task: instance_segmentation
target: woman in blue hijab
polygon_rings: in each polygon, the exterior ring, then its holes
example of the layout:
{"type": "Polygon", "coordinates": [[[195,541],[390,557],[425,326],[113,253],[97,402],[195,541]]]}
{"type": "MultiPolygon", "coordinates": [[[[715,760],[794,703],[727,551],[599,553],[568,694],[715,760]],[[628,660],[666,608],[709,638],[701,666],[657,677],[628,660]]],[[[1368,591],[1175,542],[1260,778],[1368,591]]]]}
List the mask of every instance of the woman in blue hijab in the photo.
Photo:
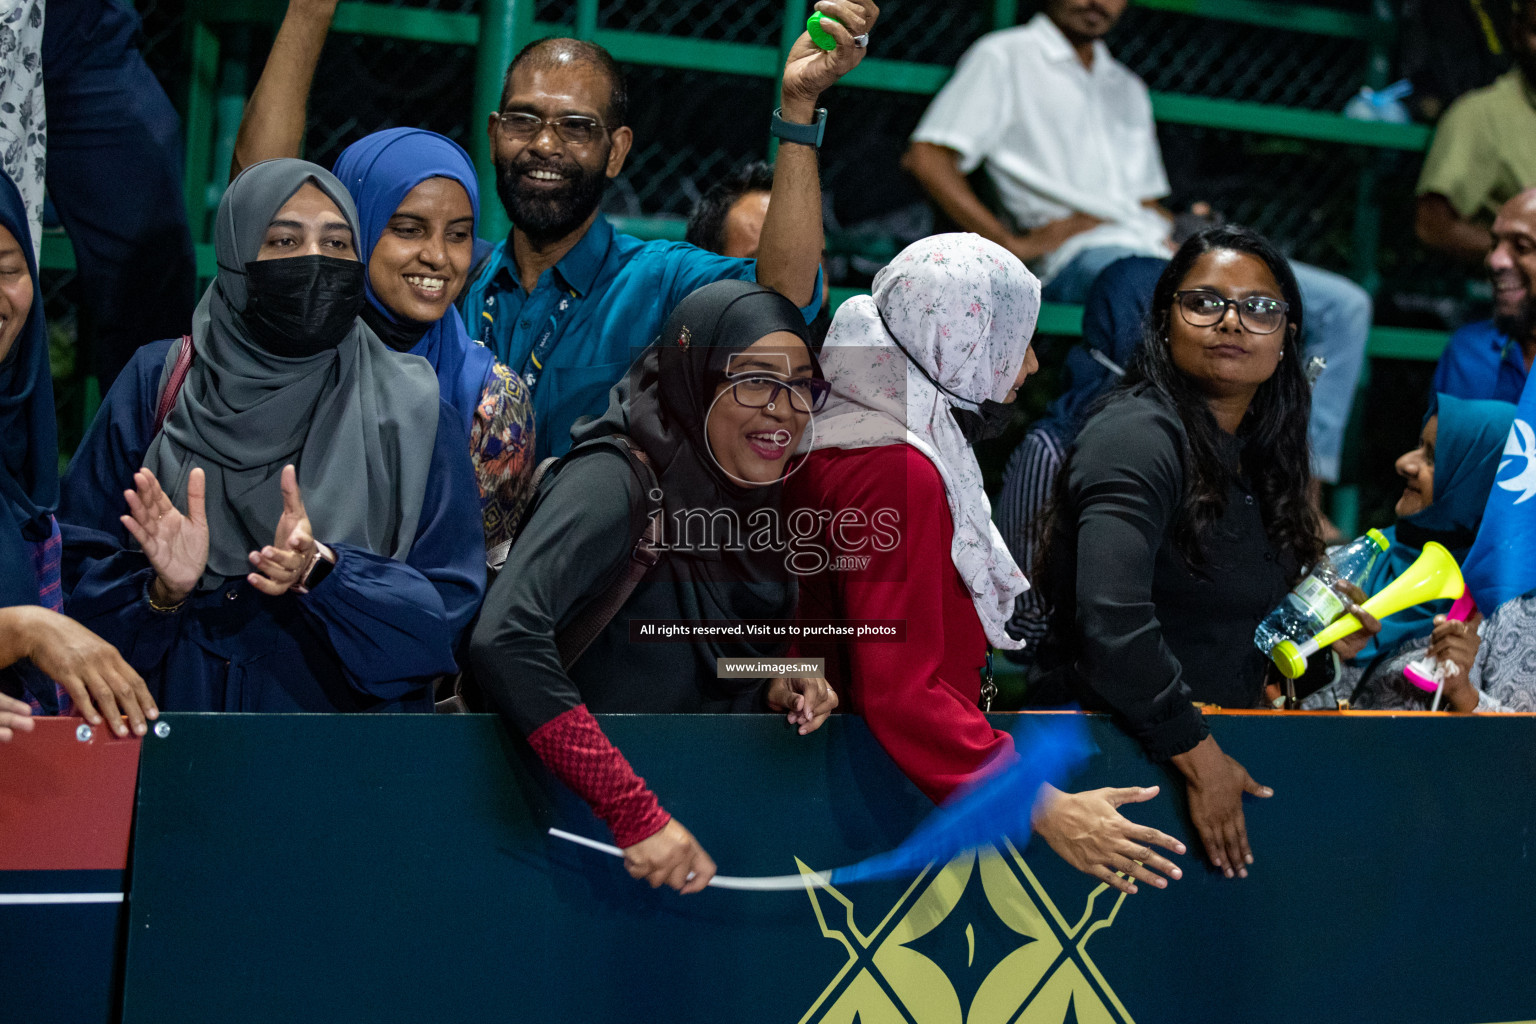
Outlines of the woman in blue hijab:
{"type": "MultiPolygon", "coordinates": [[[[1391,544],[1361,587],[1367,596],[1373,595],[1395,580],[1418,558],[1427,542],[1435,541],[1447,548],[1459,563],[1464,560],[1477,533],[1515,412],[1515,406],[1506,402],[1461,399],[1442,394],[1422,430],[1419,447],[1401,456],[1395,465],[1406,486],[1396,505],[1398,523],[1384,531],[1391,544]]],[[[1306,703],[1307,707],[1332,707],[1338,699],[1348,698],[1355,707],[1416,707],[1428,705],[1428,695],[1403,679],[1402,668],[1427,652],[1436,617],[1448,613],[1450,601],[1435,601],[1411,607],[1381,621],[1381,630],[1344,667],[1339,680],[1306,703]]]]}
{"type": "Polygon", "coordinates": [[[525,386],[483,346],[471,340],[453,303],[466,281],[472,261],[478,206],[477,178],[469,157],[456,143],[431,131],[396,127],[368,135],[343,151],[333,169],[353,198],[358,213],[362,251],[368,263],[363,321],[390,347],[426,358],[437,373],[442,399],[458,412],[469,443],[479,489],[488,550],[511,539],[531,475],[534,444],[532,405],[525,386]]]}
{"type": "Polygon", "coordinates": [[[143,682],[112,646],[62,614],[60,529],[54,515],[59,501],[58,453],[48,343],[26,208],[13,181],[0,173],[0,740],[10,739],[13,730],[30,730],[29,713],[79,714],[100,725],[104,713],[120,736],[128,731],[119,714],[126,714],[135,732],[142,736],[157,712],[143,682]]]}

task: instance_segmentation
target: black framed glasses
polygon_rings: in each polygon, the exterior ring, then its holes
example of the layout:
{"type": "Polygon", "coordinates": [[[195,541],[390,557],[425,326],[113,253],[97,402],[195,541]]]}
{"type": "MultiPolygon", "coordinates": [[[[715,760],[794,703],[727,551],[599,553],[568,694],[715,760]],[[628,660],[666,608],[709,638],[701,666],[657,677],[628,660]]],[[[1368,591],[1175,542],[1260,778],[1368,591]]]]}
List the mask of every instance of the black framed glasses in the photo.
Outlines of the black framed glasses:
{"type": "Polygon", "coordinates": [[[787,381],[770,377],[753,376],[731,380],[729,386],[735,399],[740,405],[750,408],[765,408],[775,404],[782,390],[790,395],[792,409],[799,413],[820,411],[824,405],[831,388],[830,382],[814,378],[796,378],[787,381]]]}
{"type": "Polygon", "coordinates": [[[1175,292],[1175,299],[1183,319],[1192,326],[1205,327],[1214,326],[1224,318],[1229,307],[1236,307],[1241,325],[1254,334],[1270,334],[1279,329],[1285,322],[1289,304],[1283,301],[1263,296],[1252,296],[1242,299],[1230,299],[1211,290],[1197,289],[1175,292]]]}
{"type": "Polygon", "coordinates": [[[521,142],[530,142],[542,132],[544,126],[548,125],[562,141],[572,145],[583,145],[595,141],[608,127],[591,118],[578,115],[569,115],[546,119],[527,112],[500,112],[497,116],[501,131],[510,139],[521,142]]]}

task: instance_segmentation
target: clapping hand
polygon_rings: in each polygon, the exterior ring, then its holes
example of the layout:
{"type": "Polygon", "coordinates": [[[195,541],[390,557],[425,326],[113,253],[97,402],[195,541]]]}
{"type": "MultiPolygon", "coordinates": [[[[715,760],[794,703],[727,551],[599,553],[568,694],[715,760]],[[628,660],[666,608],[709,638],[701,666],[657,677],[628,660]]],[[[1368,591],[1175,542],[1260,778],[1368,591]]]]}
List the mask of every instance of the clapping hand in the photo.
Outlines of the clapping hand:
{"type": "Polygon", "coordinates": [[[134,475],[135,489],[123,492],[130,512],[119,519],[129,533],[140,545],[156,574],[150,590],[155,603],[164,606],[177,605],[191,593],[206,568],[209,548],[208,525],[205,512],[205,480],[203,470],[194,467],[189,474],[186,494],[188,510],[184,516],[172,503],[152,471],[144,467],[134,475]]]}
{"type": "Polygon", "coordinates": [[[289,464],[282,471],[280,484],[283,500],[283,512],[277,525],[273,544],[250,553],[248,557],[255,570],[246,577],[253,587],[270,596],[279,596],[300,585],[306,570],[318,555],[320,549],[313,536],[310,521],[304,506],[294,466],[289,464]]]}

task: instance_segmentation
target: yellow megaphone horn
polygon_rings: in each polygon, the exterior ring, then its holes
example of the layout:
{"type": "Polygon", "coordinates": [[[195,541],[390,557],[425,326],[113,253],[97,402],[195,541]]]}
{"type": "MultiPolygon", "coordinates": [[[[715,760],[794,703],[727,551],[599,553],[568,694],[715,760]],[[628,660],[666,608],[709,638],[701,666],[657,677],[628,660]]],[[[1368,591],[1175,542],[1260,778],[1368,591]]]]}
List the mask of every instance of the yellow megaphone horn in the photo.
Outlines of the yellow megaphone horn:
{"type": "MultiPolygon", "coordinates": [[[[1448,550],[1437,542],[1428,542],[1412,565],[1393,582],[1366,601],[1361,607],[1379,620],[1410,607],[1434,600],[1460,598],[1465,591],[1465,584],[1458,565],[1448,550]]],[[[1287,678],[1298,678],[1305,670],[1307,659],[1319,650],[1359,629],[1362,624],[1355,615],[1344,615],[1319,632],[1316,636],[1300,645],[1284,639],[1271,650],[1271,658],[1287,678]]]]}

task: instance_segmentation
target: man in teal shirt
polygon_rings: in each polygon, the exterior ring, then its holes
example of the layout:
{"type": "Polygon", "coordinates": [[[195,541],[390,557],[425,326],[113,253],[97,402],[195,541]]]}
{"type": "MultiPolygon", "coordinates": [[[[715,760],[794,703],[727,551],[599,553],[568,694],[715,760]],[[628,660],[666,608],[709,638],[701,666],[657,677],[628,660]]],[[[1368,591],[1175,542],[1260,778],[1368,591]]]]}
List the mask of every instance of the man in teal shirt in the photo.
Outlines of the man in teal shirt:
{"type": "Polygon", "coordinates": [[[1493,319],[1466,325],[1452,335],[1435,369],[1432,392],[1468,399],[1488,399],[1519,403],[1536,357],[1536,188],[1528,188],[1502,205],[1490,231],[1493,245],[1484,259],[1494,291],[1493,319]]]}
{"type": "Polygon", "coordinates": [[[563,454],[570,446],[569,430],[578,417],[600,414],[607,406],[607,392],[622,376],[639,349],[653,342],[675,304],[697,287],[727,278],[758,280],[799,304],[808,323],[820,309],[821,200],[816,157],[826,113],[815,106],[818,96],[859,63],[879,10],[872,0],[821,0],[816,8],[841,24],[824,25],[838,42],[835,51],[822,51],[803,33],[789,55],[783,76],[782,103],[771,128],[781,141],[770,204],[756,260],[728,259],[683,243],[647,242],[618,233],[597,211],[607,182],[621,172],[634,137],[625,120],[626,95],[619,67],[602,47],[574,39],[547,39],[526,47],[509,65],[500,108],[487,122],[500,196],[513,225],[510,235],[496,245],[463,295],[461,307],[468,330],[528,383],[533,392],[538,457],[563,454]]]}

